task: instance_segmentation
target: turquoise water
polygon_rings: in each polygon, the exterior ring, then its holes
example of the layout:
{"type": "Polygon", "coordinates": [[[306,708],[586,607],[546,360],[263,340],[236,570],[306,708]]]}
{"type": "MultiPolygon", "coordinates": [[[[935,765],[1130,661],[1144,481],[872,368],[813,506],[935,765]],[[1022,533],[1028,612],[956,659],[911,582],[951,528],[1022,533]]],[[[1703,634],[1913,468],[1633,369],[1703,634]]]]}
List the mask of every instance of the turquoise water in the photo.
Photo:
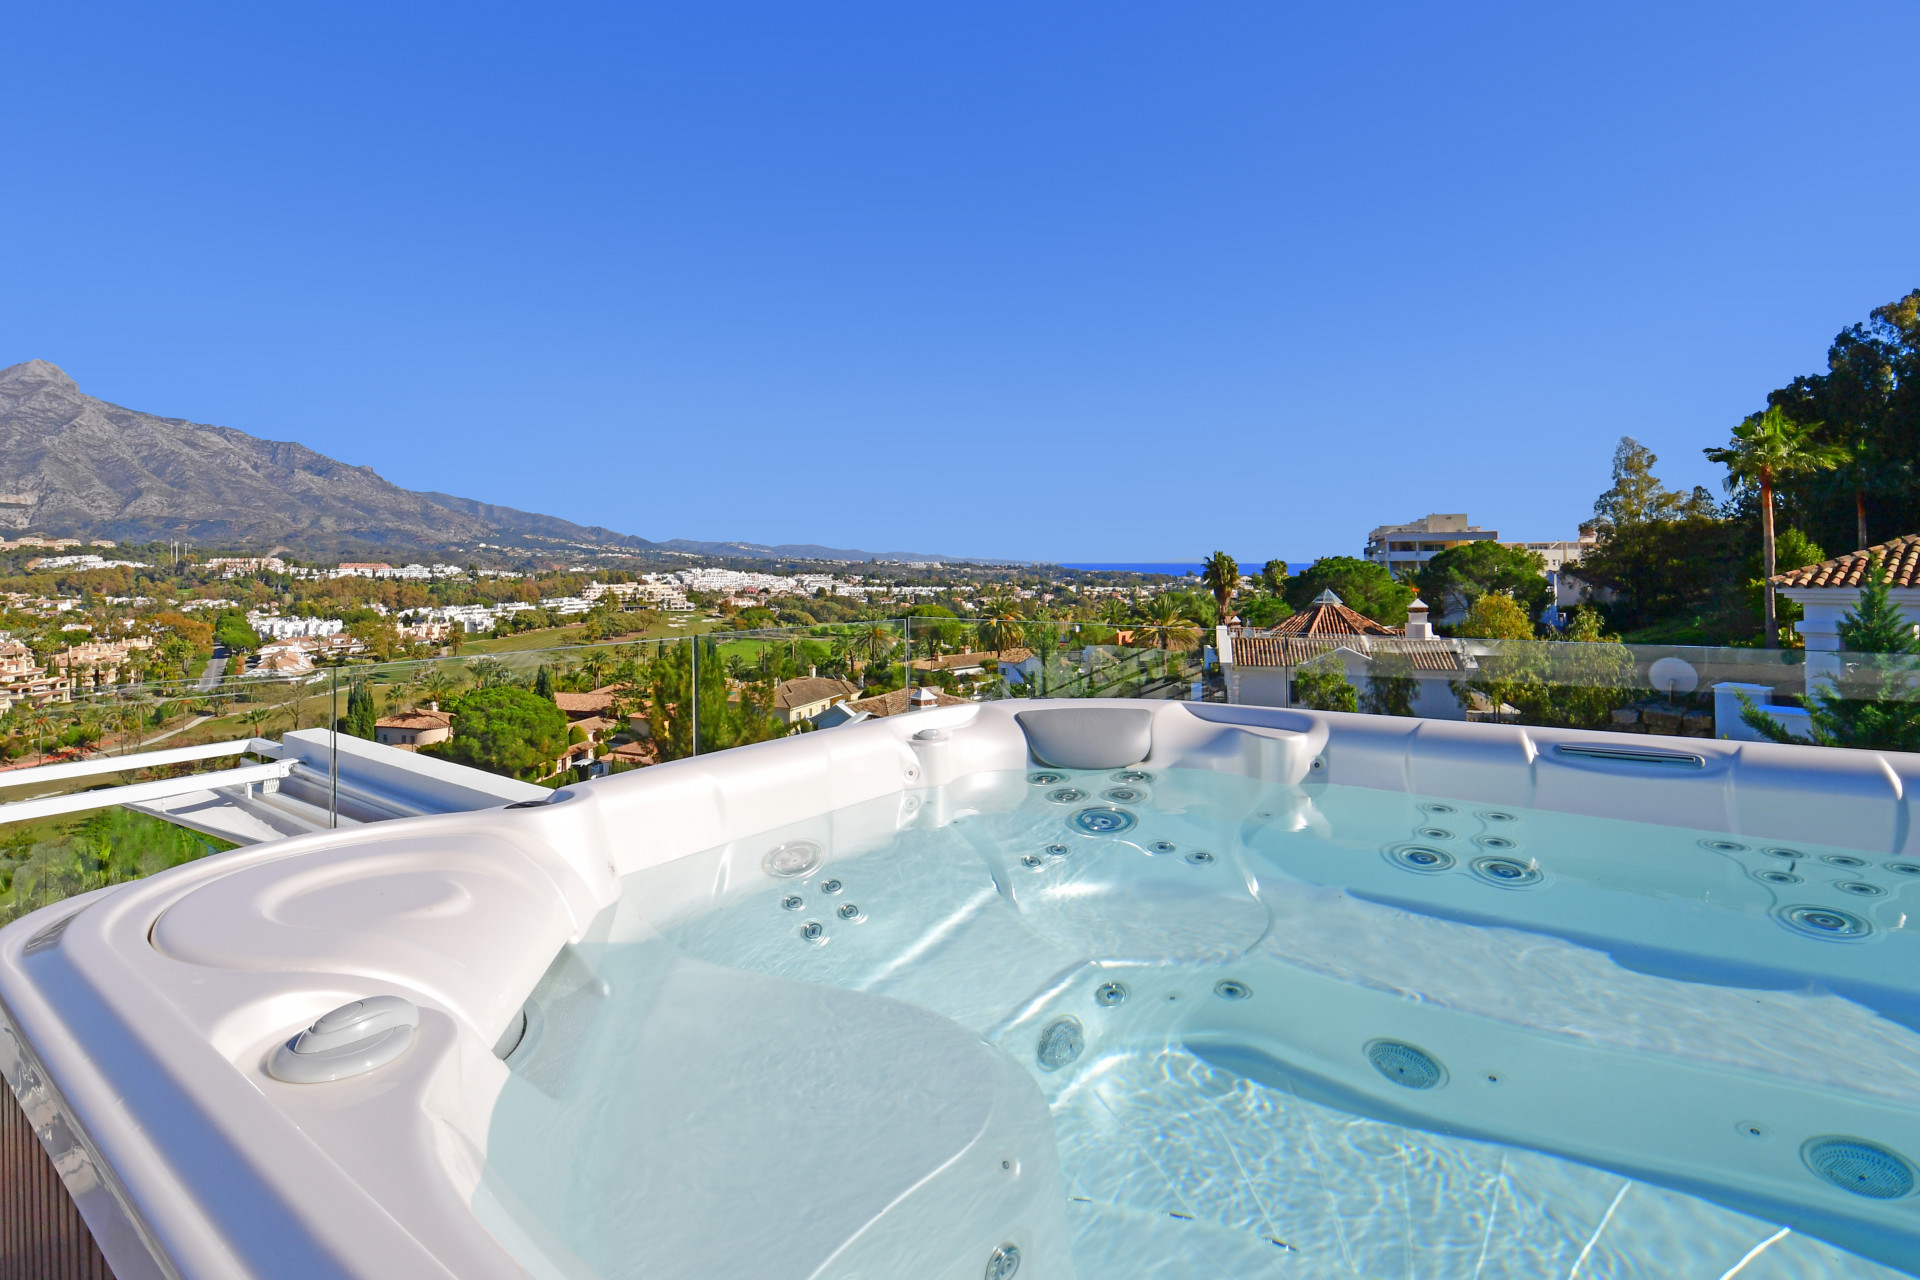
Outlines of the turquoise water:
{"type": "MultiPolygon", "coordinates": [[[[653,1046],[719,1037],[721,1061],[765,1052],[833,1013],[837,991],[898,1000],[901,1077],[874,1085],[916,1117],[941,1114],[937,1062],[983,1040],[1036,1084],[1052,1123],[1074,1266],[1080,1277],[1870,1277],[1909,1274],[1920,1258],[1910,1159],[1920,1155],[1920,973],[1907,920],[1920,877],[1886,855],[1331,786],[1276,787],[1203,771],[1049,772],[973,776],[942,790],[860,806],[628,877],[621,901],[549,976],[493,1119],[486,1212],[537,1275],[675,1275],[749,1255],[775,1260],[796,1224],[860,1211],[784,1165],[714,1169],[711,1185],[788,1188],[765,1198],[765,1240],[705,1241],[687,1215],[660,1209],[686,1181],[687,1147],[648,1153],[648,1136],[687,1119],[637,1075],[653,1046]],[[781,978],[782,999],[743,1015],[745,974],[781,978]]],[[[801,1070],[787,1109],[818,1096],[801,1070]]],[[[771,1261],[740,1274],[788,1274],[771,1261]]]]}

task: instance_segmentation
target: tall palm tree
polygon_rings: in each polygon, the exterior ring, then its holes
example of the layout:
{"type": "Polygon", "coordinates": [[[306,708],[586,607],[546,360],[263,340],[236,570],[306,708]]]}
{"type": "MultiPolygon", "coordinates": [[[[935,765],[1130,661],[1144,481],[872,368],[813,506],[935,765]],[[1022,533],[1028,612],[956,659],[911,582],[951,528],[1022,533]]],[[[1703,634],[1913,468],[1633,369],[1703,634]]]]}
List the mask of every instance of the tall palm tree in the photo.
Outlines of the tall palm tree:
{"type": "Polygon", "coordinates": [[[1850,454],[1843,446],[1820,443],[1812,434],[1822,423],[1797,423],[1776,405],[1761,414],[1751,415],[1735,428],[1728,446],[1703,451],[1708,459],[1729,468],[1726,487],[1731,494],[1744,484],[1753,484],[1759,489],[1765,584],[1764,607],[1765,645],[1769,648],[1778,647],[1775,595],[1771,580],[1775,573],[1774,488],[1779,481],[1835,469],[1848,461],[1850,454]]]}
{"type": "Polygon", "coordinates": [[[1226,552],[1217,550],[1205,561],[1201,579],[1213,595],[1217,603],[1219,623],[1225,624],[1230,617],[1229,604],[1238,586],[1240,576],[1237,564],[1226,552]]]}

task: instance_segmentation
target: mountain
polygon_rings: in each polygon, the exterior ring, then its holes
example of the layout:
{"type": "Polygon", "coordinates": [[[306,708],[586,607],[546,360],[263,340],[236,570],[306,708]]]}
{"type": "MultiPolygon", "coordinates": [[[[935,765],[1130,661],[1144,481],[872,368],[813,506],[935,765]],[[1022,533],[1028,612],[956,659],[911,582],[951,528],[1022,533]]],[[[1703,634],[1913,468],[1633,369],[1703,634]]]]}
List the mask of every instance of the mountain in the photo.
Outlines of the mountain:
{"type": "MultiPolygon", "coordinates": [[[[822,547],[773,547],[747,543],[661,542],[442,493],[407,491],[366,468],[343,463],[296,443],[264,440],[237,430],[138,412],[85,395],[61,369],[40,359],[0,369],[0,533],[31,531],[47,536],[92,536],[124,541],[180,540],[224,549],[284,547],[308,554],[384,551],[423,552],[488,544],[541,547],[558,554],[593,549],[750,558],[871,559],[876,553],[822,547]]],[[[933,553],[877,553],[879,559],[947,560],[933,553]]]]}

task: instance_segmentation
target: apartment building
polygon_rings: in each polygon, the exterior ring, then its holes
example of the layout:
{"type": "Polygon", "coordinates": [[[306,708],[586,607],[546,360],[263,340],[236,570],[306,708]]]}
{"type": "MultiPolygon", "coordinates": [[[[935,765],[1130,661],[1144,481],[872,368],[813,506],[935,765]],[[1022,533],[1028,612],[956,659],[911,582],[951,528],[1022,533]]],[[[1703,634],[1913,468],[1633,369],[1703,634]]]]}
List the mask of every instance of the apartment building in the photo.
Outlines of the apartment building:
{"type": "Polygon", "coordinates": [[[1409,574],[1417,571],[1441,551],[1479,541],[1498,541],[1497,531],[1470,524],[1466,513],[1433,513],[1418,521],[1377,527],[1369,534],[1364,554],[1366,559],[1382,565],[1397,574],[1409,574]]]}

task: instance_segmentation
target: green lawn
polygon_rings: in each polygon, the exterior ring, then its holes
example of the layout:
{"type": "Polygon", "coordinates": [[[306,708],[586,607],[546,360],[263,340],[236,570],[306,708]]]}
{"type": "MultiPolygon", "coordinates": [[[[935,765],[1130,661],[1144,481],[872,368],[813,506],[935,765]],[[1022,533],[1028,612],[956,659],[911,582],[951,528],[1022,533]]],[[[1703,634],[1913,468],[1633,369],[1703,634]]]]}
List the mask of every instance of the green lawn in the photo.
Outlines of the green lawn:
{"type": "MultiPolygon", "coordinates": [[[[584,624],[521,632],[505,637],[483,639],[463,642],[459,656],[478,656],[552,648],[586,643],[583,638],[585,628],[584,624]]],[[[695,618],[685,626],[674,627],[664,622],[652,628],[622,636],[603,642],[608,644],[676,637],[717,630],[721,623],[705,618],[695,618]]]]}

